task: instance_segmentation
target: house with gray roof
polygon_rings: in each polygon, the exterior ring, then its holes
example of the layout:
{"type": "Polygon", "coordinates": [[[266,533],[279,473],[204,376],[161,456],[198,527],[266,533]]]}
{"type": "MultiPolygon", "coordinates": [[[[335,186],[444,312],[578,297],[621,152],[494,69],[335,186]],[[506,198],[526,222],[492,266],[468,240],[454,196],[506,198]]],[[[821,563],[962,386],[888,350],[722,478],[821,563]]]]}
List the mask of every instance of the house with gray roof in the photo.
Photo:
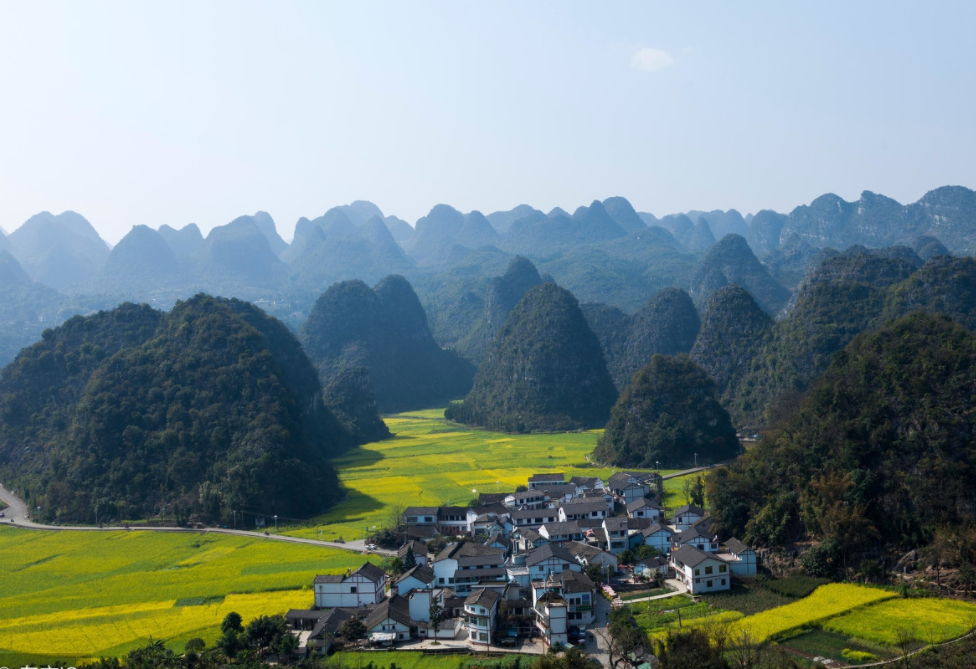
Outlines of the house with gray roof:
{"type": "Polygon", "coordinates": [[[332,575],[319,575],[315,577],[313,584],[315,604],[317,608],[358,607],[377,604],[385,598],[386,578],[385,572],[374,564],[367,562],[355,570],[347,570],[346,574],[332,575]]]}
{"type": "Polygon", "coordinates": [[[672,551],[669,559],[671,567],[675,570],[677,578],[683,582],[691,594],[728,590],[731,586],[731,575],[728,564],[718,556],[704,552],[690,545],[686,545],[672,551]]]}

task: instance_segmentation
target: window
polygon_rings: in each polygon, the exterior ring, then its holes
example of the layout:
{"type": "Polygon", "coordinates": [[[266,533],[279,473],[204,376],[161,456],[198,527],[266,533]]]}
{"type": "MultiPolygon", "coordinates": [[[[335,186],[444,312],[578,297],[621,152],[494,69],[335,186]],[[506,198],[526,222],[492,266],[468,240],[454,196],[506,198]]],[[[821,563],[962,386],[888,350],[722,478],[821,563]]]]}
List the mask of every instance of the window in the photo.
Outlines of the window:
{"type": "Polygon", "coordinates": [[[357,587],[355,586],[351,586],[350,588],[350,592],[351,594],[355,594],[357,591],[357,587]]]}
{"type": "Polygon", "coordinates": [[[694,573],[696,576],[700,575],[700,570],[695,568],[694,573]]]}
{"type": "Polygon", "coordinates": [[[721,585],[725,586],[726,584],[726,579],[724,578],[722,579],[721,580],[721,585]]]}
{"type": "Polygon", "coordinates": [[[719,566],[719,572],[723,573],[726,572],[726,564],[725,566],[724,564],[719,566]]]}
{"type": "Polygon", "coordinates": [[[708,580],[706,583],[706,587],[711,588],[712,586],[712,580],[708,580]]]}
{"type": "Polygon", "coordinates": [[[711,566],[706,566],[705,569],[705,574],[708,575],[712,574],[713,572],[713,567],[711,566]]]}
{"type": "Polygon", "coordinates": [[[439,579],[439,584],[443,585],[445,583],[445,579],[442,577],[440,578],[439,579]]]}

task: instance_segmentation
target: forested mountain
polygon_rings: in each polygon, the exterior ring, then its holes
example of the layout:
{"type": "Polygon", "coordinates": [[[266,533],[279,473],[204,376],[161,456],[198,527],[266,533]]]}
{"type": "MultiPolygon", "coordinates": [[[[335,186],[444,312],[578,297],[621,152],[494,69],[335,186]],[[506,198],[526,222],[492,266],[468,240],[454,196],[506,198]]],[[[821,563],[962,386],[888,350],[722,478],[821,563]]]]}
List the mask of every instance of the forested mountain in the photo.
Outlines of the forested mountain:
{"type": "Polygon", "coordinates": [[[570,292],[551,282],[531,288],[511,312],[502,328],[491,342],[475,377],[473,386],[463,403],[449,406],[445,415],[451,420],[509,432],[585,429],[599,427],[605,423],[616,395],[598,340],[589,328],[576,300],[570,292]]]}
{"type": "Polygon", "coordinates": [[[835,357],[826,372],[800,404],[740,460],[708,477],[707,490],[718,530],[756,545],[784,545],[806,532],[824,542],[815,552],[821,571],[839,571],[857,551],[883,543],[912,548],[928,543],[937,527],[951,527],[973,522],[976,505],[976,449],[970,436],[976,431],[976,417],[971,409],[976,386],[976,336],[947,318],[916,313],[855,338],[835,357]]]}
{"type": "Polygon", "coordinates": [[[759,262],[743,237],[735,234],[725,236],[704,255],[691,281],[690,294],[698,308],[703,309],[713,294],[723,286],[734,283],[746,288],[766,312],[774,316],[786,305],[790,297],[790,292],[771,277],[766,267],[759,262]]]}
{"type": "Polygon", "coordinates": [[[726,409],[742,424],[744,416],[752,415],[754,408],[749,404],[743,404],[745,392],[739,387],[768,342],[773,328],[773,319],[761,309],[749,292],[735,284],[722,288],[713,295],[706,308],[698,335],[691,353],[691,358],[706,371],[716,384],[718,395],[726,409]]]}
{"type": "Polygon", "coordinates": [[[696,461],[700,464],[727,460],[739,454],[741,448],[728,414],[716,398],[714,380],[687,355],[667,356],[658,354],[653,356],[648,364],[637,372],[612,409],[610,419],[594,453],[594,460],[608,466],[650,468],[690,468],[696,461]]]}
{"type": "Polygon", "coordinates": [[[315,371],[294,337],[282,324],[248,303],[199,295],[165,313],[129,304],[87,317],[74,317],[25,350],[0,374],[0,468],[5,482],[22,490],[43,519],[92,522],[97,511],[100,518],[145,518],[163,503],[183,518],[194,512],[216,520],[229,519],[233,508],[302,518],[320,511],[338,498],[338,482],[327,460],[353,443],[321,400],[321,388],[315,371]]]}
{"type": "Polygon", "coordinates": [[[470,389],[474,367],[455,353],[440,349],[428,329],[426,314],[410,284],[402,276],[388,276],[371,289],[362,281],[347,281],[333,285],[318,298],[299,336],[310,358],[317,367],[323,383],[328,386],[345,370],[366,368],[380,411],[387,413],[434,406],[462,396],[470,389]]]}

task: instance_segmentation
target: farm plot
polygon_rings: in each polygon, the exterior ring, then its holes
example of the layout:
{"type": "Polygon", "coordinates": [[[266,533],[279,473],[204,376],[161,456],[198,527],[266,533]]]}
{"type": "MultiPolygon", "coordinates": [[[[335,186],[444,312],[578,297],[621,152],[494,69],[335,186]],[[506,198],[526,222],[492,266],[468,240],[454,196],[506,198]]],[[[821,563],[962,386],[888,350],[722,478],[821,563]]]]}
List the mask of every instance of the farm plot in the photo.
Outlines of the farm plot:
{"type": "Polygon", "coordinates": [[[760,642],[795,629],[814,626],[827,619],[869,604],[880,602],[898,596],[894,593],[873,588],[847,584],[827,584],[819,587],[809,596],[799,601],[765,611],[742,619],[732,625],[732,633],[738,635],[747,635],[753,642],[760,642]]]}
{"type": "MultiPolygon", "coordinates": [[[[311,538],[333,539],[340,536],[347,540],[361,538],[374,528],[386,525],[389,508],[396,504],[424,506],[463,505],[480,493],[512,491],[518,485],[525,485],[529,476],[541,472],[563,472],[568,476],[599,476],[607,481],[613,470],[591,466],[587,459],[597,442],[602,430],[554,434],[511,435],[473,429],[449,423],[443,419],[443,409],[398,414],[384,419],[395,438],[361,446],[332,461],[347,492],[347,499],[310,523],[286,528],[284,533],[311,538]]],[[[682,480],[667,481],[668,503],[679,506],[685,503],[681,498],[682,480]]]]}
{"type": "Polygon", "coordinates": [[[825,622],[823,628],[834,632],[891,646],[906,641],[918,641],[932,644],[944,642],[958,637],[976,628],[976,604],[953,600],[924,598],[920,599],[893,599],[839,616],[825,622]]]}

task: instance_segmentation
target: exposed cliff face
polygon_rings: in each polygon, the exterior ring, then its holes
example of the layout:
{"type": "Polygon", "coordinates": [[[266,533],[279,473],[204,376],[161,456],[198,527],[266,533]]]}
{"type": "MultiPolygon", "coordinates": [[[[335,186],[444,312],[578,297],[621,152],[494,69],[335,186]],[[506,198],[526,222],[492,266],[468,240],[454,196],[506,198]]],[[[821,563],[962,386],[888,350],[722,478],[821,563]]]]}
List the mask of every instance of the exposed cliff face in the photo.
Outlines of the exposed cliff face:
{"type": "Polygon", "coordinates": [[[762,210],[755,215],[750,222],[747,240],[755,255],[762,257],[780,246],[782,230],[787,220],[787,216],[771,210],[762,210]]]}
{"type": "Polygon", "coordinates": [[[672,356],[654,355],[649,364],[638,372],[612,409],[611,417],[594,453],[595,460],[612,466],[652,468],[658,463],[665,468],[678,468],[688,466],[695,462],[695,453],[699,463],[711,463],[735,457],[741,449],[728,415],[717,399],[714,383],[703,370],[686,355],[672,356]]]}
{"type": "Polygon", "coordinates": [[[491,343],[475,377],[473,388],[462,404],[449,406],[446,416],[452,420],[510,432],[545,430],[562,430],[599,427],[605,423],[616,395],[598,340],[589,328],[576,300],[569,292],[552,282],[531,288],[509,315],[505,324],[491,343]]]}
{"type": "Polygon", "coordinates": [[[735,283],[748,290],[767,313],[776,314],[784,307],[790,298],[790,292],[771,277],[767,268],[759,262],[744,238],[738,235],[729,234],[724,237],[708,251],[702,260],[691,282],[690,294],[696,306],[703,310],[714,292],[726,285],[735,283]]]}
{"type": "Polygon", "coordinates": [[[300,333],[300,338],[326,385],[345,369],[366,367],[381,412],[393,412],[434,406],[462,396],[469,390],[474,367],[452,352],[442,350],[435,342],[427,326],[426,314],[411,286],[403,277],[393,276],[384,278],[373,290],[360,281],[348,281],[334,285],[319,298],[300,333]]]}
{"type": "Polygon", "coordinates": [[[713,295],[705,312],[697,339],[691,353],[692,359],[706,371],[716,383],[718,397],[737,423],[753,409],[749,404],[743,406],[740,387],[744,377],[749,373],[770,337],[773,327],[773,321],[759,306],[748,292],[734,284],[722,288],[713,295]]]}

